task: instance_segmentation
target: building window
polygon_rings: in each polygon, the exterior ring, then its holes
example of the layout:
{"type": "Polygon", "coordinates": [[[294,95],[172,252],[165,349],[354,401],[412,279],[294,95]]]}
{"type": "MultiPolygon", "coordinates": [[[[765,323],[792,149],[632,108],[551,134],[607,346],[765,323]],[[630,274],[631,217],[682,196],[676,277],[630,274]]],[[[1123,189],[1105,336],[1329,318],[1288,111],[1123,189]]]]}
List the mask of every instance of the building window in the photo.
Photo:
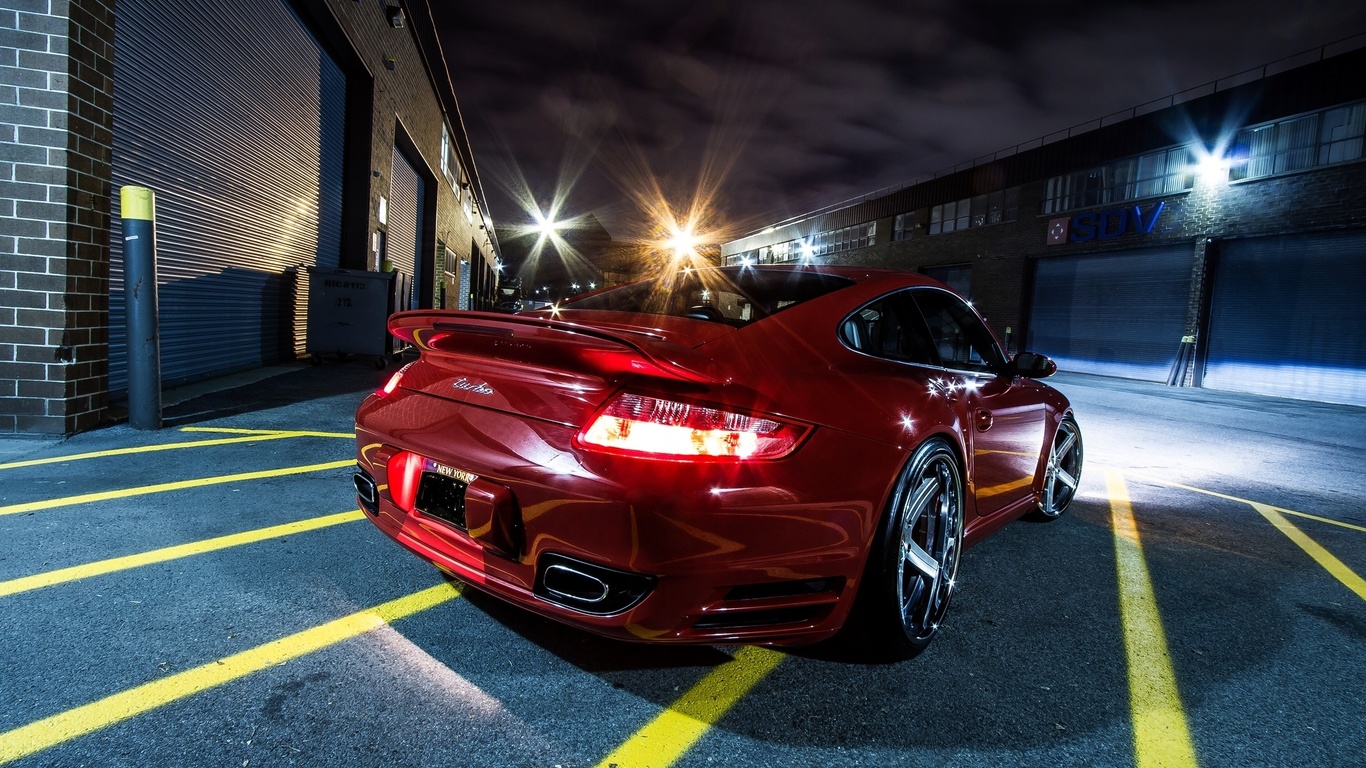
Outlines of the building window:
{"type": "Polygon", "coordinates": [[[1358,103],[1243,129],[1238,135],[1232,153],[1233,161],[1229,180],[1236,181],[1271,176],[1319,166],[1358,160],[1363,156],[1363,135],[1366,131],[1366,103],[1358,103]]]}
{"type": "Polygon", "coordinates": [[[1047,214],[1187,191],[1193,187],[1195,159],[1188,146],[1168,148],[1121,160],[1101,167],[1050,178],[1046,184],[1042,213],[1047,214]]]}
{"type": "Polygon", "coordinates": [[[820,256],[866,247],[875,243],[876,222],[867,222],[860,224],[822,232],[811,238],[810,247],[811,255],[820,256]]]}
{"type": "Polygon", "coordinates": [[[1366,103],[1338,108],[1326,111],[1322,122],[1319,164],[1324,165],[1361,159],[1363,155],[1363,138],[1366,133],[1366,103]]]}
{"type": "Polygon", "coordinates": [[[922,268],[921,272],[927,276],[943,283],[961,295],[966,298],[970,297],[971,287],[971,264],[966,264],[929,267],[922,268]]]}
{"type": "MultiPolygon", "coordinates": [[[[1013,187],[984,196],[983,202],[986,209],[986,225],[992,225],[1017,221],[1019,187],[1013,187]]],[[[976,199],[973,206],[977,205],[976,199]]]]}
{"type": "Polygon", "coordinates": [[[449,128],[443,123],[442,127],[441,148],[441,170],[444,177],[452,189],[459,197],[460,191],[460,166],[454,155],[453,145],[451,141],[449,128]]]}
{"type": "Polygon", "coordinates": [[[913,212],[899,214],[895,217],[892,241],[898,241],[911,239],[913,228],[913,212]]]}
{"type": "Polygon", "coordinates": [[[951,232],[967,228],[970,209],[970,198],[934,206],[931,210],[929,233],[931,235],[951,232]]]}
{"type": "Polygon", "coordinates": [[[448,275],[454,277],[457,272],[458,260],[454,251],[450,249],[442,242],[438,242],[437,251],[443,255],[443,271],[448,275]]]}
{"type": "Polygon", "coordinates": [[[768,246],[762,247],[757,251],[757,257],[754,262],[758,264],[778,264],[792,260],[795,241],[788,241],[768,246]]]}
{"type": "Polygon", "coordinates": [[[754,259],[756,255],[756,251],[750,250],[728,255],[724,257],[724,266],[737,266],[754,263],[754,259]]]}
{"type": "Polygon", "coordinates": [[[723,259],[726,266],[778,264],[807,260],[814,256],[820,256],[869,246],[875,243],[876,222],[867,222],[862,224],[821,232],[804,240],[791,240],[729,255],[723,259]]]}
{"type": "Polygon", "coordinates": [[[1007,189],[943,204],[932,207],[930,211],[929,235],[940,234],[976,227],[1016,221],[1018,213],[1018,186],[1007,189]]]}

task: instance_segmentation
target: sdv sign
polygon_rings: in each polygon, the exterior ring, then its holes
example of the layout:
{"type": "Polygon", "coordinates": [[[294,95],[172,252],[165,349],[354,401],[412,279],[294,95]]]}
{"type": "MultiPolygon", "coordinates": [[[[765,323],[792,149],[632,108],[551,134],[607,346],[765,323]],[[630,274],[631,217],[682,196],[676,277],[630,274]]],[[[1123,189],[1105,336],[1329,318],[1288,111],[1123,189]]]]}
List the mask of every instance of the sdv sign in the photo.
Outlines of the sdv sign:
{"type": "Polygon", "coordinates": [[[1052,245],[1067,242],[1079,243],[1113,239],[1130,233],[1144,237],[1151,233],[1164,208],[1164,202],[1158,202],[1146,213],[1137,205],[1126,208],[1117,208],[1081,213],[1074,216],[1050,220],[1047,244],[1052,245]]]}

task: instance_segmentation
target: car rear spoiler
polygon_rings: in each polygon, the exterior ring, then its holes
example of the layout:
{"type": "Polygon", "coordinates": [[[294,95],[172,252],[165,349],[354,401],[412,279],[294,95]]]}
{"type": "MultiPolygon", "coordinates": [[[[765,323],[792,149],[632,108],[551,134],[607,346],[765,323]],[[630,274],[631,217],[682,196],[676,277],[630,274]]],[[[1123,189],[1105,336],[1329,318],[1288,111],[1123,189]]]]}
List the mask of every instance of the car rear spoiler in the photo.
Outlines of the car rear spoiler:
{"type": "Polygon", "coordinates": [[[728,383],[709,372],[715,369],[709,357],[648,331],[611,330],[546,317],[457,310],[415,310],[396,313],[387,322],[391,334],[414,345],[424,354],[474,356],[603,376],[635,375],[706,384],[728,383]]]}

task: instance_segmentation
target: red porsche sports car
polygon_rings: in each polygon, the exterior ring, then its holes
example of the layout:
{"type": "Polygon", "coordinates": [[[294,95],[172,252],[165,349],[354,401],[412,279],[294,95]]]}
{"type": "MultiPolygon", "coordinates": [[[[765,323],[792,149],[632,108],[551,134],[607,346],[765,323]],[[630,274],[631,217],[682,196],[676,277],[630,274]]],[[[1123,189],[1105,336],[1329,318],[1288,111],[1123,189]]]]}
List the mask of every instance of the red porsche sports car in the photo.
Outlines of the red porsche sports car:
{"type": "Polygon", "coordinates": [[[908,656],[927,646],[945,616],[963,549],[1022,514],[1056,519],[1072,500],[1081,472],[1083,442],[1066,397],[1036,380],[1056,371],[1050,359],[1026,352],[1010,359],[978,314],[961,297],[923,276],[896,271],[829,267],[746,267],[694,270],[585,295],[553,309],[518,315],[444,310],[402,311],[388,321],[392,332],[421,353],[357,408],[358,500],[381,531],[453,577],[545,616],[611,637],[655,642],[801,644],[830,638],[849,622],[882,651],[908,656]]]}

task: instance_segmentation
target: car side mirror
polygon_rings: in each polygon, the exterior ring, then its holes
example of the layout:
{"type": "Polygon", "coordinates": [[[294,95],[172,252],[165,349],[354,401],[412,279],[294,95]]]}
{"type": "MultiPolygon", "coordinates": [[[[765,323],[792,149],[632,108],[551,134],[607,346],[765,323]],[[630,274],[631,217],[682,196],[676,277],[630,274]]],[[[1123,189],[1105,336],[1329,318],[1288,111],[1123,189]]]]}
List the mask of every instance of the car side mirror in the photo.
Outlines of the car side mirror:
{"type": "Polygon", "coordinates": [[[1011,363],[1011,373],[1029,378],[1038,379],[1046,378],[1057,372],[1057,365],[1048,357],[1040,354],[1029,352],[1020,352],[1011,363]]]}

